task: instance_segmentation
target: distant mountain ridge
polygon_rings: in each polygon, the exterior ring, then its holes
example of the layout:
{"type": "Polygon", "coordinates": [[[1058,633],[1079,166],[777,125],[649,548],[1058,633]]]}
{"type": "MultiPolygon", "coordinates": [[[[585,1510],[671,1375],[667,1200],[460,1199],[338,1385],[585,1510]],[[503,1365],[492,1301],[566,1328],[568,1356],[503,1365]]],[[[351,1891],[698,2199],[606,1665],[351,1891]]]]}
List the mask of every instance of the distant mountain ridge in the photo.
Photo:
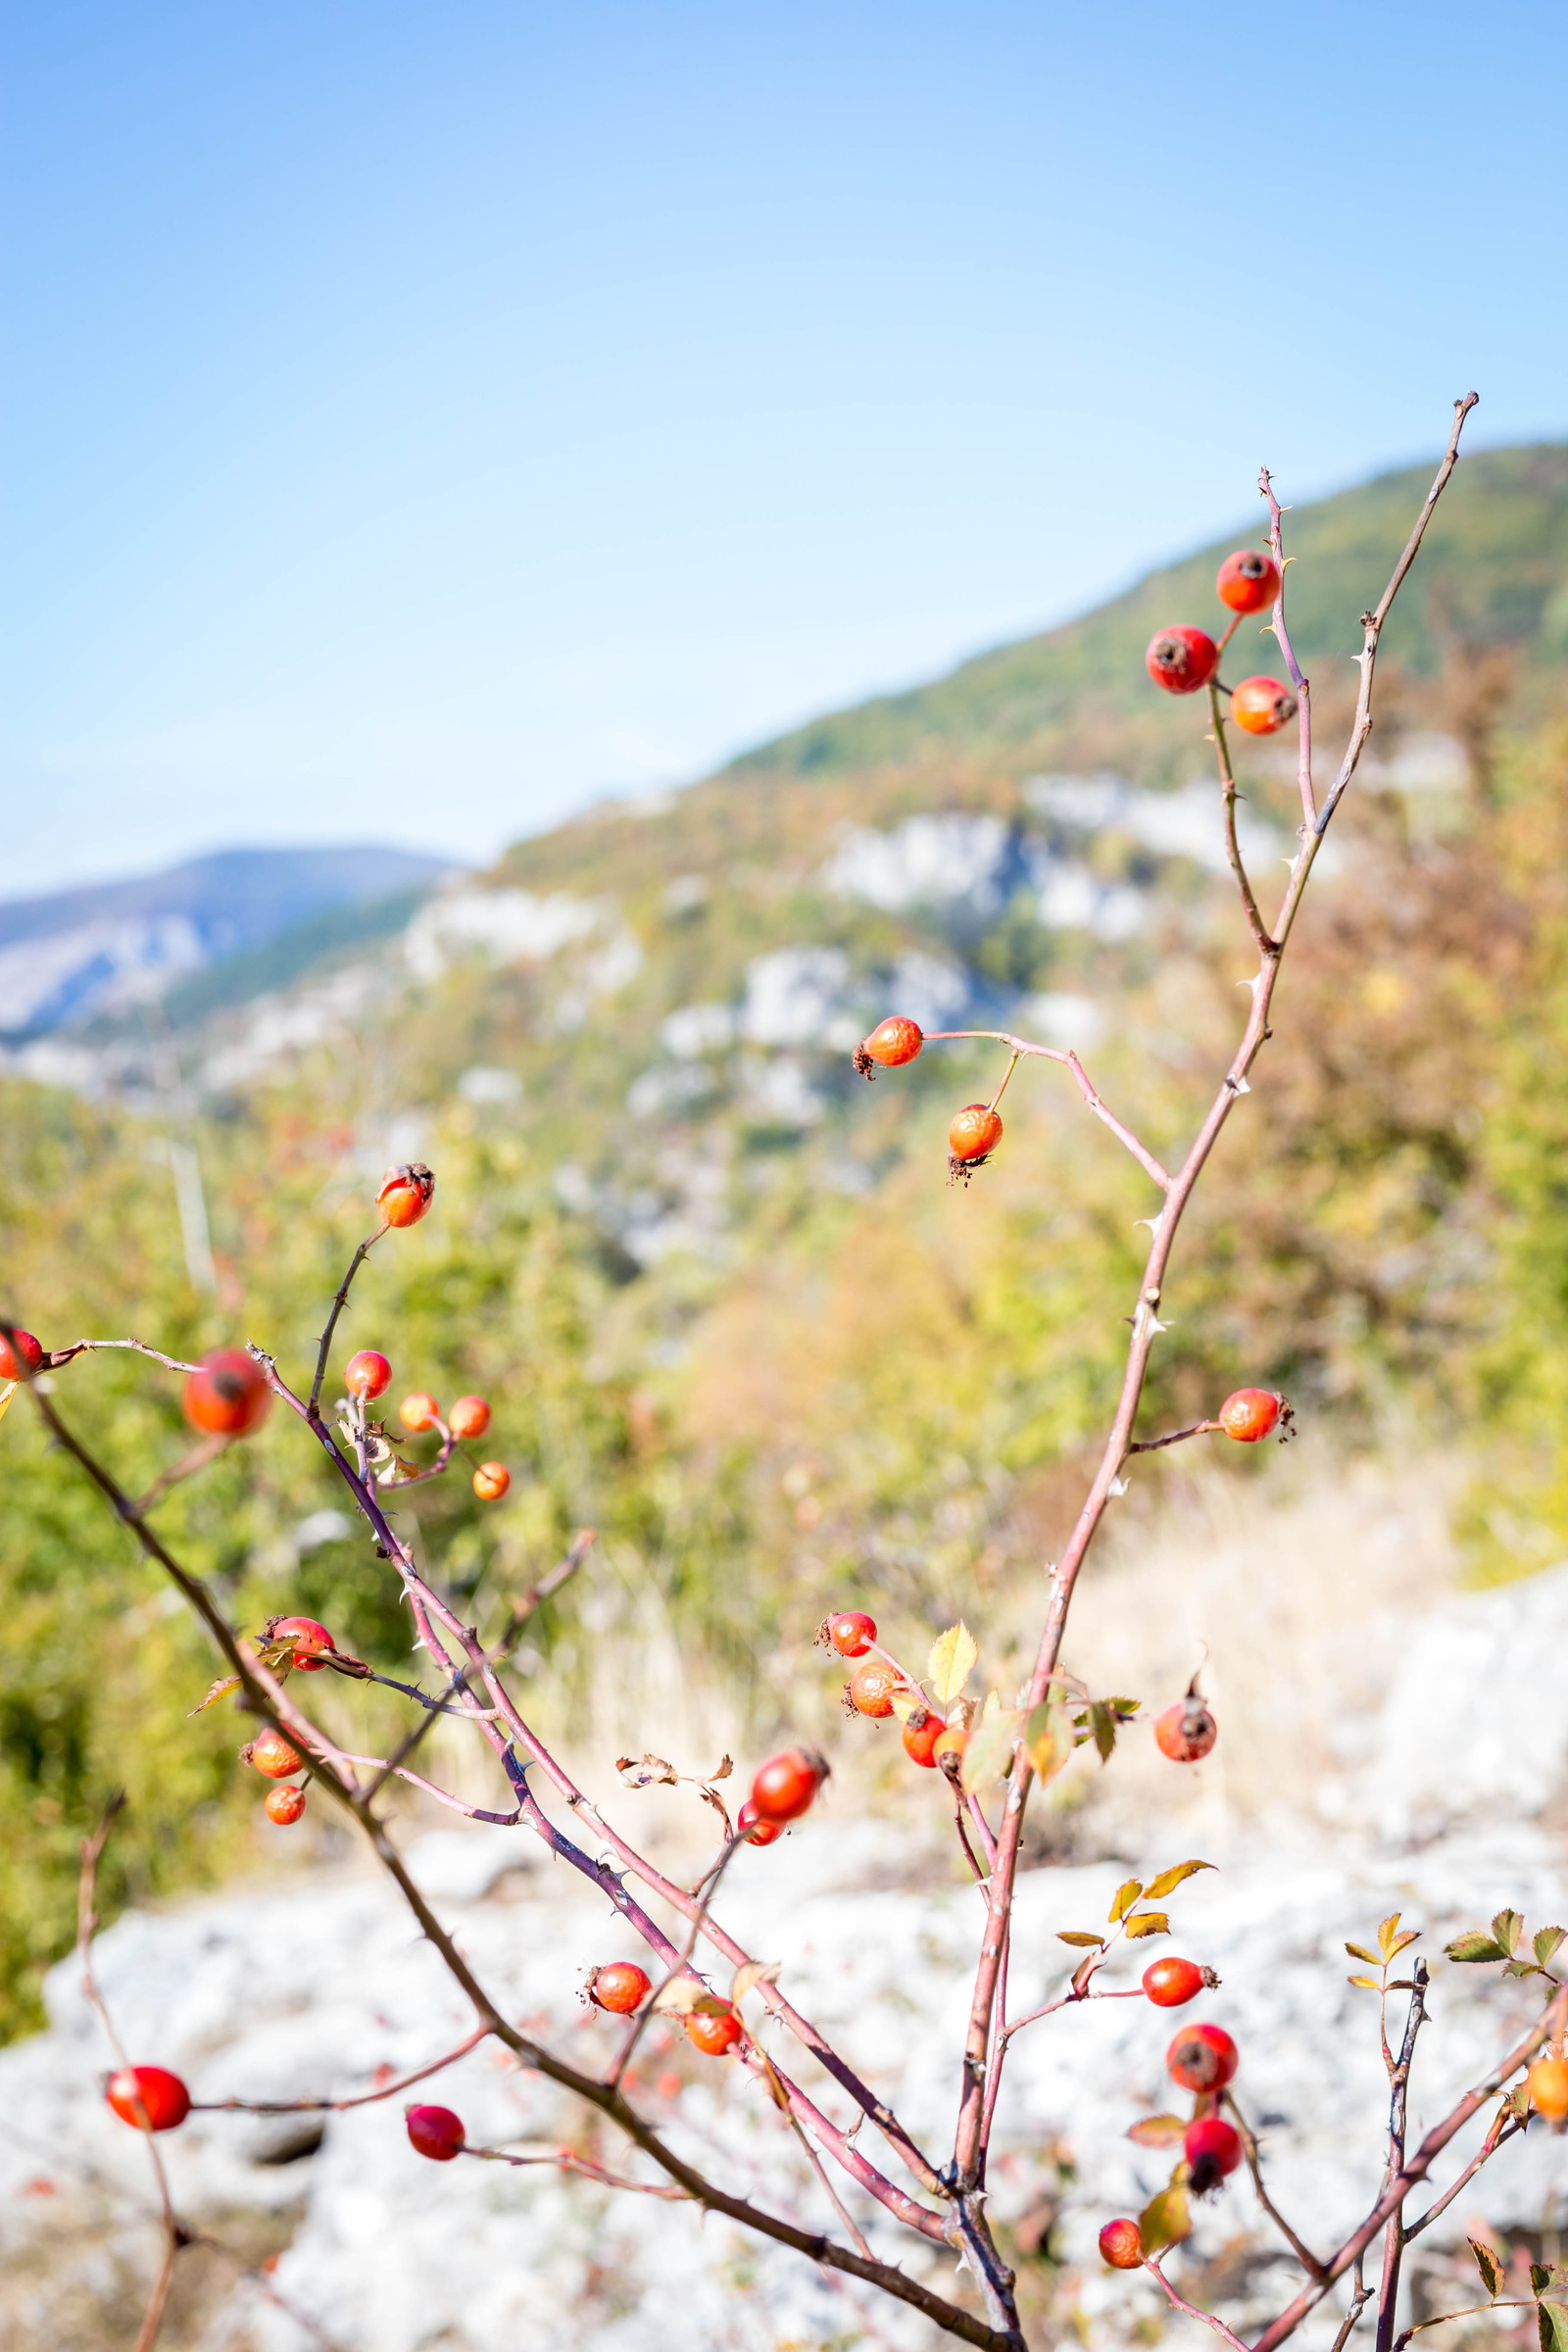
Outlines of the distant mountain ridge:
{"type": "MultiPolygon", "coordinates": [[[[226,849],[152,874],[0,904],[0,1036],[28,1037],[149,1001],[225,958],[255,952],[301,926],[428,888],[452,868],[446,860],[371,844],[349,844],[322,849],[226,849]]],[[[328,918],[317,943],[319,951],[330,947],[332,926],[328,918]]]]}

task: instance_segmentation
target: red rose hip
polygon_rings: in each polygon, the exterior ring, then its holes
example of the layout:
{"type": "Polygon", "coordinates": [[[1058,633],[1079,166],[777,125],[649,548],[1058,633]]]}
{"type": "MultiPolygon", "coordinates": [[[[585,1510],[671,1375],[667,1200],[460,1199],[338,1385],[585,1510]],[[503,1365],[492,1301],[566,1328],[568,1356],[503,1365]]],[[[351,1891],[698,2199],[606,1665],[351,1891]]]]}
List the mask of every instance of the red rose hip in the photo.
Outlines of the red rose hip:
{"type": "Polygon", "coordinates": [[[1186,1697],[1165,1710],[1155,1719],[1153,1728],[1156,1743],[1163,1754],[1171,1760],[1186,1763],[1199,1761],[1211,1751],[1217,1740],[1217,1724],[1200,1695],[1193,1690],[1186,1697]]]}
{"type": "Polygon", "coordinates": [[[1216,579],[1216,593],[1222,603],[1239,614],[1252,614],[1271,606],[1278,592],[1280,574],[1271,555],[1258,551],[1237,551],[1228,557],[1220,566],[1216,579]]]}
{"type": "Polygon", "coordinates": [[[823,1645],[833,1647],[842,1655],[853,1658],[862,1656],[876,1640],[877,1628],[875,1620],[865,1613],[858,1611],[843,1611],[830,1616],[823,1621],[816,1638],[823,1645]]]}
{"type": "Polygon", "coordinates": [[[426,1432],[437,1425],[440,1417],[438,1401],[427,1393],[415,1392],[405,1396],[399,1408],[399,1417],[406,1429],[415,1434],[426,1432]]]}
{"type": "Polygon", "coordinates": [[[0,1380],[13,1383],[37,1370],[42,1361],[44,1351],[40,1343],[30,1332],[12,1326],[10,1339],[0,1330],[0,1380]]]}
{"type": "Polygon", "coordinates": [[[731,2012],[716,2014],[693,2011],[686,2020],[686,2030],[688,2036],[695,2046],[708,2055],[721,2056],[740,2038],[743,2030],[740,2019],[731,2012]]]}
{"type": "Polygon", "coordinates": [[[931,1710],[916,1707],[904,1726],[903,1744],[912,1761],[923,1768],[935,1769],[937,1762],[937,1745],[947,1729],[945,1720],[931,1710]]]}
{"type": "Polygon", "coordinates": [[[1217,2116],[1203,2116],[1189,2125],[1183,2138],[1184,2155],[1190,2168],[1190,2186],[1194,2194],[1204,2195],[1217,2188],[1221,2182],[1242,2162],[1243,2146],[1240,2134],[1232,2124],[1217,2116]]]}
{"type": "Polygon", "coordinates": [[[376,1200],[381,1210],[385,1226],[402,1229],[411,1226],[424,1216],[430,1206],[436,1180],[430,1169],[421,1163],[407,1163],[388,1170],[377,1192],[376,1200]]]}
{"type": "Polygon", "coordinates": [[[1138,2223],[1130,2218],[1119,2218],[1106,2224],[1099,2232],[1099,2246],[1102,2257],[1108,2267],[1124,2270],[1140,2267],[1145,2259],[1143,2243],[1138,2223]]]}
{"type": "Polygon", "coordinates": [[[918,1024],[906,1016],[890,1016],[878,1024],[856,1051],[854,1060],[856,1069],[868,1080],[874,1077],[873,1063],[888,1067],[902,1066],[916,1057],[923,1048],[923,1034],[918,1024]]]}
{"type": "Polygon", "coordinates": [[[409,2140],[417,2153],[433,2161],[444,2162],[453,2160],[464,2148],[466,2136],[462,2119],[453,2111],[440,2105],[415,2105],[406,2110],[406,2125],[409,2140]]]}
{"type": "Polygon", "coordinates": [[[493,1460],[480,1464],[473,1474],[471,1482],[473,1494],[483,1500],[490,1501],[500,1499],[508,1493],[511,1483],[511,1473],[504,1464],[493,1460]]]}
{"type": "Polygon", "coordinates": [[[1146,1996],[1157,2006],[1171,2007],[1184,2005],[1205,1987],[1211,1988],[1219,1982],[1212,1970],[1176,1956],[1165,1956],[1155,1961],[1145,1971],[1141,1981],[1146,1996]]]}
{"type": "Polygon", "coordinates": [[[1239,2051],[1232,2037],[1222,2029],[1206,2022],[1185,2028],[1175,2035],[1167,2051],[1167,2068],[1173,2080],[1186,2088],[1198,2092],[1218,2091],[1233,2080],[1239,2064],[1239,2051]]]}
{"type": "Polygon", "coordinates": [[[783,1824],[777,1821],[761,1818],[752,1800],[748,1798],[741,1807],[737,1816],[736,1838],[760,1846],[769,1845],[783,1835],[783,1824]]]}
{"type": "Polygon", "coordinates": [[[1296,713],[1298,706],[1296,697],[1287,686],[1265,674],[1243,679],[1233,691],[1231,699],[1231,716],[1241,728],[1255,735],[1267,735],[1279,731],[1296,713]]]}
{"type": "Polygon", "coordinates": [[[1231,1395],[1221,1406],[1217,1418],[1223,1432],[1237,1442],[1251,1444],[1260,1442],[1273,1431],[1289,1408],[1279,1394],[1256,1389],[1245,1389],[1231,1395]]]}
{"type": "Polygon", "coordinates": [[[306,1758],[279,1733],[269,1725],[241,1752],[241,1757],[269,1779],[281,1780],[302,1768],[306,1758]]]}
{"type": "Polygon", "coordinates": [[[638,1965],[620,1961],[599,1968],[591,1974],[586,1987],[590,2000],[603,2009],[617,2014],[629,2014],[638,2008],[650,1991],[650,1979],[638,1965]]]}
{"type": "Polygon", "coordinates": [[[382,1395],[390,1384],[392,1369],[388,1359],[377,1350],[367,1349],[356,1352],[349,1360],[344,1373],[345,1385],[350,1395],[365,1400],[374,1399],[382,1395]]]}
{"type": "Polygon", "coordinates": [[[491,1408],[485,1399],[476,1396],[466,1396],[458,1398],[451,1409],[448,1425],[456,1439],[466,1441],[475,1439],[483,1435],[490,1425],[491,1408]]]}
{"type": "Polygon", "coordinates": [[[878,1657],[868,1657],[857,1668],[846,1689],[846,1696],[851,1707],[863,1715],[874,1718],[885,1718],[893,1713],[893,1695],[904,1687],[904,1679],[900,1672],[887,1661],[878,1657]]]}
{"type": "Polygon", "coordinates": [[[306,1790],[292,1784],[271,1788],[264,1801],[264,1809],[269,1819],[276,1826],[292,1826],[302,1818],[307,1808],[306,1790]]]}
{"type": "Polygon", "coordinates": [[[822,1782],[829,1776],[826,1761],[816,1752],[794,1746],[765,1761],[755,1775],[750,1798],[760,1820],[781,1824],[800,1817],[809,1808],[822,1782]]]}
{"type": "Polygon", "coordinates": [[[1165,691],[1179,696],[1201,689],[1213,673],[1219,660],[1218,649],[1211,637],[1194,626],[1176,625],[1159,631],[1146,650],[1146,666],[1152,679],[1165,691]]]}
{"type": "Polygon", "coordinates": [[[323,1625],[307,1617],[294,1616],[270,1619],[263,1630],[263,1640],[277,1642],[292,1642],[294,1646],[290,1663],[303,1672],[321,1671],[326,1663],[325,1653],[335,1653],[334,1639],[323,1625]]]}
{"type": "Polygon", "coordinates": [[[159,2132],[178,2128],[187,2117],[191,2105],[187,2088],[179,2077],[156,2065],[120,2069],[109,2078],[105,2095],[112,2110],[125,2124],[159,2132]]]}
{"type": "Polygon", "coordinates": [[[948,1142],[951,1161],[956,1165],[970,1166],[978,1165],[991,1154],[1002,1138],[1003,1123],[999,1114],[987,1103],[973,1103],[960,1110],[950,1123],[948,1142]]]}
{"type": "Polygon", "coordinates": [[[255,1360],[240,1349],[218,1349],[208,1354],[186,1382],[182,1399],[183,1413],[192,1426],[206,1434],[235,1437],[251,1434],[265,1420],[273,1398],[255,1360]]]}

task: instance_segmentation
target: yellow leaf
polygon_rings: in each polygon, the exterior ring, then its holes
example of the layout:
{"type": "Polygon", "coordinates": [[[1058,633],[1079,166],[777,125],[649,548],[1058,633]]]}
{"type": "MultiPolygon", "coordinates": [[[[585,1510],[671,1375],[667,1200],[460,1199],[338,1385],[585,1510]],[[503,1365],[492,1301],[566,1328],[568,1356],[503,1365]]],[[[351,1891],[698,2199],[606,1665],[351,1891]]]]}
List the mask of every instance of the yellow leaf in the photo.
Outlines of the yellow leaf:
{"type": "Polygon", "coordinates": [[[978,1660],[978,1646],[962,1621],[942,1635],[933,1645],[928,1662],[928,1672],[935,1697],[943,1706],[956,1698],[963,1689],[978,1660]]]}
{"type": "Polygon", "coordinates": [[[1165,1913],[1158,1911],[1147,1911],[1140,1913],[1135,1913],[1126,1920],[1125,1935],[1134,1939],[1168,1933],[1168,1919],[1165,1913]]]}
{"type": "Polygon", "coordinates": [[[738,2006],[746,1993],[760,1984],[777,1984],[781,1963],[750,1961],[738,1968],[733,1978],[730,1996],[732,2004],[738,2006]]]}
{"type": "Polygon", "coordinates": [[[1352,1975],[1348,1978],[1348,1983],[1354,1986],[1375,1990],[1382,1990],[1379,1981],[1369,1977],[1358,1975],[1352,1975]]]}
{"type": "Polygon", "coordinates": [[[230,1676],[215,1682],[197,1707],[188,1711],[188,1717],[198,1714],[224,1696],[240,1688],[240,1677],[230,1676]]]}
{"type": "Polygon", "coordinates": [[[1168,2246],[1182,2241],[1190,2233],[1191,2222],[1186,2188],[1179,2182],[1174,2182],[1152,2200],[1139,2218],[1140,2232],[1147,2254],[1156,2254],[1168,2246]]]}
{"type": "Polygon", "coordinates": [[[1144,1891],[1143,1883],[1131,1878],[1118,1888],[1107,1915],[1108,1921],[1113,1924],[1120,1920],[1144,1891]]]}
{"type": "Polygon", "coordinates": [[[12,1382],[0,1386],[0,1417],[4,1416],[17,1390],[19,1383],[12,1382]]]}
{"type": "Polygon", "coordinates": [[[1151,1899],[1157,1899],[1169,1893],[1193,1874],[1217,1867],[1203,1860],[1190,1859],[1160,1872],[1145,1890],[1151,1899]]]}

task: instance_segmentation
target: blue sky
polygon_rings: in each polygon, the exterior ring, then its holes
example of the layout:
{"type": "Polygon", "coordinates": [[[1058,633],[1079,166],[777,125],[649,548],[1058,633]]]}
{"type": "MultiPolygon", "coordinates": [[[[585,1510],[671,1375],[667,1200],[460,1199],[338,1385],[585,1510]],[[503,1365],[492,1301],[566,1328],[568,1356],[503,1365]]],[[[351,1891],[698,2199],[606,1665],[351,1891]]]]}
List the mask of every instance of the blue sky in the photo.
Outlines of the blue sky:
{"type": "Polygon", "coordinates": [[[1251,5],[779,5],[524,0],[270,0],[266,9],[11,3],[0,107],[4,418],[0,684],[7,807],[0,896],[153,865],[213,845],[374,837],[479,858],[597,797],[686,778],[781,726],[1063,616],[1198,538],[1249,519],[1260,459],[1300,498],[1434,449],[1456,391],[1479,386],[1478,440],[1568,432],[1560,9],[1251,5]]]}

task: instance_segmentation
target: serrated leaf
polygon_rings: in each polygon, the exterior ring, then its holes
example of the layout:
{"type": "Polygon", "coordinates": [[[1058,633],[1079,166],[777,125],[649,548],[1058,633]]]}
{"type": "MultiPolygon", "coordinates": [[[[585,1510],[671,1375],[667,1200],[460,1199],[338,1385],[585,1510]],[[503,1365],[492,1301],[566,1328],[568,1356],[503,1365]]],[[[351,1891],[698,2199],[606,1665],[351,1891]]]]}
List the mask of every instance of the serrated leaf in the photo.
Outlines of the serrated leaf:
{"type": "Polygon", "coordinates": [[[1119,1695],[1107,1695],[1102,1703],[1112,1710],[1121,1722],[1129,1721],[1137,1716],[1141,1703],[1138,1699],[1119,1695]]]}
{"type": "Polygon", "coordinates": [[[1374,1966],[1380,1965],[1380,1956],[1359,1943],[1346,1941],[1345,1948],[1348,1954],[1374,1966]]]}
{"type": "Polygon", "coordinates": [[[1082,1932],[1058,1931],[1055,1938],[1073,1946],[1101,1948],[1104,1939],[1098,1935],[1082,1932]]]}
{"type": "Polygon", "coordinates": [[[1103,1701],[1094,1701],[1089,1708],[1089,1728],[1102,1763],[1108,1761],[1116,1742],[1118,1720],[1112,1708],[1103,1701]]]}
{"type": "Polygon", "coordinates": [[[1004,1779],[1010,1769],[1021,1718],[1018,1712],[1011,1710],[985,1715],[971,1734],[961,1760],[960,1785],[966,1793],[979,1793],[1004,1779]]]}
{"type": "Polygon", "coordinates": [[[1493,1936],[1510,1957],[1515,1952],[1524,1924],[1522,1916],[1511,1910],[1503,1910],[1494,1916],[1491,1924],[1493,1936]]]}
{"type": "Polygon", "coordinates": [[[1152,1910],[1132,1914],[1125,1922],[1125,1934],[1128,1938],[1137,1939],[1169,1933],[1167,1914],[1161,1911],[1152,1910]]]}
{"type": "Polygon", "coordinates": [[[932,1646],[928,1662],[928,1674],[935,1697],[944,1706],[959,1695],[978,1660],[978,1645],[961,1620],[942,1635],[932,1646]]]}
{"type": "Polygon", "coordinates": [[[1130,2128],[1126,2136],[1140,2145],[1156,2147],[1178,2144],[1182,2141],[1188,2125],[1181,2116],[1165,2113],[1143,2119],[1130,2128]]]}
{"type": "Polygon", "coordinates": [[[1382,1956],[1387,1958],[1390,1953],[1394,1936],[1397,1930],[1400,1914],[1396,1912],[1382,1920],[1378,1929],[1378,1940],[1382,1956]]]}
{"type": "Polygon", "coordinates": [[[1144,1891],[1142,1883],[1135,1879],[1130,1879],[1118,1888],[1107,1915],[1110,1925],[1120,1920],[1144,1891]]]}
{"type": "Polygon", "coordinates": [[[1542,2352],[1568,2352],[1568,2311],[1558,2304],[1543,2300],[1538,2309],[1538,2330],[1542,2352]]]}
{"type": "Polygon", "coordinates": [[[1350,1975],[1347,1981],[1350,1985],[1377,1991],[1382,1991],[1381,1980],[1359,1975],[1350,1975]]]}
{"type": "Polygon", "coordinates": [[[1544,1969],[1547,1967],[1568,1934],[1562,1927],[1544,1927],[1538,1931],[1532,1940],[1533,1947],[1537,1961],[1544,1969]]]}
{"type": "Polygon", "coordinates": [[[1139,2218],[1139,2228],[1146,2253],[1154,2254],[1185,2239],[1191,2232],[1191,2220],[1186,2186],[1179,2182],[1174,2182],[1152,2199],[1139,2218]]]}
{"type": "Polygon", "coordinates": [[[1444,1947],[1447,1958],[1458,1963],[1482,1963],[1505,1959],[1508,1955],[1505,1947],[1485,1932],[1473,1931],[1465,1933],[1444,1947]]]}
{"type": "Polygon", "coordinates": [[[639,1759],[624,1757],[616,1758],[615,1767],[617,1774],[626,1785],[633,1788],[642,1788],[654,1785],[678,1785],[679,1776],[667,1761],[651,1753],[646,1753],[639,1759]]]}
{"type": "Polygon", "coordinates": [[[1389,1950],[1388,1957],[1391,1963],[1401,1952],[1418,1939],[1420,1931],[1404,1931],[1394,1939],[1389,1950]]]}
{"type": "Polygon", "coordinates": [[[1549,2267],[1533,2262],[1530,2266],[1530,2278],[1532,2292],[1539,2296],[1551,2284],[1551,2273],[1549,2267]]]}
{"type": "Polygon", "coordinates": [[[187,1719],[200,1713],[224,1696],[241,1688],[241,1678],[234,1676],[221,1678],[213,1684],[198,1706],[188,1711],[187,1719]]]}
{"type": "Polygon", "coordinates": [[[1190,1877],[1200,1872],[1217,1868],[1212,1863],[1200,1859],[1190,1859],[1160,1872],[1145,1890],[1151,1900],[1165,1896],[1190,1877]]]}
{"type": "Polygon", "coordinates": [[[749,1961],[736,1970],[732,1983],[730,1996],[731,2004],[737,2007],[747,1992],[761,1984],[777,1984],[782,1964],[774,1962],[749,1961]]]}
{"type": "Polygon", "coordinates": [[[1483,2283],[1491,2297],[1495,2297],[1500,2283],[1501,2274],[1491,2247],[1472,2237],[1467,2240],[1483,2283]]]}
{"type": "Polygon", "coordinates": [[[1544,1973],[1534,1961],[1526,1961],[1515,1958],[1507,1961],[1502,1972],[1504,1976],[1518,1979],[1527,1978],[1544,1973]]]}

